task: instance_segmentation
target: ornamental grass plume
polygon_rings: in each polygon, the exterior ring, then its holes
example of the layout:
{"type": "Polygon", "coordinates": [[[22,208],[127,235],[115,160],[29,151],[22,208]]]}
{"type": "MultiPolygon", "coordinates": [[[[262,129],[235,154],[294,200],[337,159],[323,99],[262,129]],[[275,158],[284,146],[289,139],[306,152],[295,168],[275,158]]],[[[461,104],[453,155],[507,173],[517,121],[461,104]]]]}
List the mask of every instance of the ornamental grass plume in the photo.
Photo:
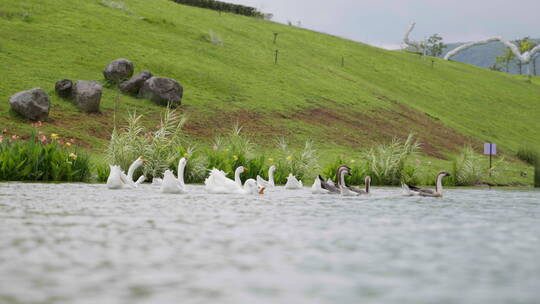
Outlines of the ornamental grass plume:
{"type": "Polygon", "coordinates": [[[403,180],[403,175],[407,160],[418,152],[421,146],[421,144],[415,139],[414,134],[410,134],[405,141],[395,138],[388,144],[381,144],[369,149],[362,154],[362,158],[367,162],[368,168],[368,174],[371,176],[373,185],[399,185],[403,180]]]}
{"type": "Polygon", "coordinates": [[[138,156],[143,156],[146,161],[140,171],[136,175],[144,174],[150,180],[154,177],[161,177],[163,173],[176,158],[178,160],[179,152],[186,144],[187,136],[182,129],[186,121],[186,117],[182,116],[174,109],[168,108],[161,113],[161,120],[154,130],[148,130],[142,122],[143,115],[137,115],[136,112],[130,113],[126,119],[126,126],[120,129],[114,128],[111,137],[106,153],[106,158],[109,163],[121,166],[125,171],[138,156]]]}
{"type": "Polygon", "coordinates": [[[287,180],[287,176],[292,173],[298,180],[310,179],[315,177],[315,173],[319,168],[317,151],[315,149],[312,141],[306,141],[304,145],[303,149],[295,149],[291,148],[284,138],[280,138],[277,142],[278,149],[273,157],[274,161],[273,162],[276,167],[276,171],[274,173],[274,178],[277,184],[285,184],[287,180]]]}

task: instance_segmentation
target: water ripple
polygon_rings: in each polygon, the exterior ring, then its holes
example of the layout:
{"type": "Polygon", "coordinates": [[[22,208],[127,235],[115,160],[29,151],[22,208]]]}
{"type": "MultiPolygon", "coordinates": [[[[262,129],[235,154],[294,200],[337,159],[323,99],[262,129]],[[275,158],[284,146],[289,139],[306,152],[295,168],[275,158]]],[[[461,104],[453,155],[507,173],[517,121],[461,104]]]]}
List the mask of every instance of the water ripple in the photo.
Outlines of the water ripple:
{"type": "Polygon", "coordinates": [[[0,303],[349,303],[537,303],[540,269],[540,191],[449,190],[444,199],[400,197],[398,189],[374,189],[374,194],[366,198],[342,198],[326,195],[311,195],[307,189],[298,191],[275,190],[262,197],[207,195],[201,186],[192,186],[188,195],[160,195],[155,187],[146,184],[137,190],[108,191],[103,185],[0,183],[0,303]]]}

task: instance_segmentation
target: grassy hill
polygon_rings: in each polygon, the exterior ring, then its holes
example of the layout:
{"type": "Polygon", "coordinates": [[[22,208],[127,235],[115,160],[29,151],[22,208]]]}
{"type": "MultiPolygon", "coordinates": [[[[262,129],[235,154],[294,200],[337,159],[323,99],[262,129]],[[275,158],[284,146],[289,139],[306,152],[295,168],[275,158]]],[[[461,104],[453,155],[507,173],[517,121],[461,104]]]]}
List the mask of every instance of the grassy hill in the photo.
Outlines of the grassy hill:
{"type": "MultiPolygon", "coordinates": [[[[346,151],[390,139],[395,136],[405,137],[409,132],[418,133],[426,155],[443,159],[455,153],[467,142],[478,146],[485,141],[494,141],[509,155],[524,144],[540,150],[540,78],[528,83],[524,77],[493,72],[465,64],[434,59],[423,60],[414,54],[385,50],[323,34],[257,19],[176,4],[167,0],[128,0],[121,3],[97,0],[22,0],[18,1],[0,0],[0,60],[3,74],[0,89],[0,126],[24,135],[31,131],[30,124],[10,111],[7,100],[13,93],[36,87],[43,87],[52,97],[50,120],[44,125],[43,130],[79,139],[88,148],[99,152],[106,143],[113,126],[114,99],[119,93],[115,87],[105,88],[101,114],[88,115],[81,113],[70,103],[54,95],[54,82],[62,78],[103,81],[102,70],[109,61],[124,57],[135,63],[136,72],[149,69],[154,75],[175,78],[184,86],[183,112],[190,117],[185,130],[201,142],[228,130],[237,121],[260,143],[268,147],[275,137],[286,136],[294,145],[312,138],[323,150],[346,151]],[[279,52],[278,64],[273,63],[276,48],[279,52]],[[273,44],[274,32],[279,33],[277,44],[273,44]],[[345,66],[340,65],[344,56],[345,66]]],[[[160,108],[149,101],[122,96],[118,111],[136,110],[157,121],[160,108]]]]}

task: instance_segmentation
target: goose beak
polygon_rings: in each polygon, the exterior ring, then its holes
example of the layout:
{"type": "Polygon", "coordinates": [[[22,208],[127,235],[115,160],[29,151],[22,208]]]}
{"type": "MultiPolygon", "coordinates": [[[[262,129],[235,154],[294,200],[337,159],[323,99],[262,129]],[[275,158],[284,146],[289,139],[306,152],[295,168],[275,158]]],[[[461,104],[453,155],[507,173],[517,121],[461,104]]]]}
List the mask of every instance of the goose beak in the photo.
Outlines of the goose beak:
{"type": "Polygon", "coordinates": [[[265,192],[266,187],[262,187],[260,188],[258,193],[260,194],[258,195],[264,195],[264,190],[265,192]]]}
{"type": "Polygon", "coordinates": [[[247,167],[246,169],[244,166],[244,172],[245,172],[249,171],[247,167]]]}

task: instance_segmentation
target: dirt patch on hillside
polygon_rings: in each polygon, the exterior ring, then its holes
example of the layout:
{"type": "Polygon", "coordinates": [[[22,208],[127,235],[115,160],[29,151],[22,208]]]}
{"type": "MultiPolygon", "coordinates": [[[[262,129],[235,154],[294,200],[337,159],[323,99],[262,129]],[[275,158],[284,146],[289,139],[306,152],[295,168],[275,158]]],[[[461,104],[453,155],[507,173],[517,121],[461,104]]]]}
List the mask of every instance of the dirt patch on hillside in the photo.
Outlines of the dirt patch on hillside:
{"type": "Polygon", "coordinates": [[[422,144],[422,149],[425,154],[435,157],[445,159],[444,152],[457,152],[466,144],[471,144],[477,146],[479,142],[471,138],[464,136],[443,124],[438,120],[423,113],[409,108],[395,102],[392,109],[372,109],[365,112],[354,111],[334,102],[325,102],[325,105],[320,105],[292,115],[292,119],[299,120],[316,128],[325,136],[324,140],[330,141],[354,147],[364,147],[375,143],[391,141],[393,137],[405,138],[411,133],[415,133],[422,144]]]}
{"type": "Polygon", "coordinates": [[[270,137],[286,136],[289,132],[284,128],[280,127],[277,123],[270,123],[272,117],[261,114],[260,112],[243,109],[238,109],[229,111],[214,111],[202,113],[198,112],[185,111],[189,118],[184,129],[189,134],[193,136],[210,138],[216,135],[223,134],[230,132],[236,124],[242,127],[242,131],[252,136],[259,142],[263,142],[270,137]]]}

